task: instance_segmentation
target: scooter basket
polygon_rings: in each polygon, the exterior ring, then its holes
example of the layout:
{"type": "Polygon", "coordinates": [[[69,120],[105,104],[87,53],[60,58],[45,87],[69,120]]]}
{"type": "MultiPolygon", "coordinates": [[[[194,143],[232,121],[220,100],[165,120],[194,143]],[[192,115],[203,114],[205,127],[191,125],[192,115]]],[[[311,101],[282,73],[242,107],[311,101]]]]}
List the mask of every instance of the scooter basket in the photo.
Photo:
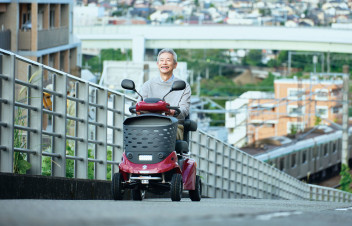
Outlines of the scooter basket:
{"type": "Polygon", "coordinates": [[[149,115],[143,115],[126,119],[123,124],[124,142],[124,146],[127,158],[131,161],[136,163],[141,162],[138,158],[138,155],[142,154],[153,155],[153,159],[151,163],[155,163],[159,162],[169,155],[173,151],[175,150],[175,146],[177,130],[177,126],[178,120],[172,117],[157,115],[147,114],[149,115]]]}

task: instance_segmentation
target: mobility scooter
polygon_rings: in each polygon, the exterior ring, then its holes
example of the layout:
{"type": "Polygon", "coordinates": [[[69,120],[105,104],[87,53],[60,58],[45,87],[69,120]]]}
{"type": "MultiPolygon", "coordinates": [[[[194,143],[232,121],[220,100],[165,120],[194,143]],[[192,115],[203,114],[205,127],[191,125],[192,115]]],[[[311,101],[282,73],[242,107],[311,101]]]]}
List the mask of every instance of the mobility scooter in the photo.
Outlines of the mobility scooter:
{"type": "Polygon", "coordinates": [[[143,100],[143,97],[136,91],[134,82],[125,78],[120,85],[125,89],[134,91],[141,97],[141,101],[134,106],[129,107],[130,112],[136,114],[136,116],[128,118],[123,122],[123,142],[124,150],[121,163],[119,165],[119,172],[113,174],[112,183],[112,195],[114,200],[122,200],[126,190],[131,190],[132,200],[143,200],[146,191],[160,195],[169,192],[172,201],[181,201],[183,190],[188,190],[191,201],[200,201],[202,189],[200,176],[196,175],[196,162],[188,156],[190,156],[188,147],[189,137],[189,131],[197,131],[197,125],[193,120],[186,119],[184,123],[184,140],[176,140],[177,127],[178,121],[176,117],[180,112],[179,107],[171,106],[165,102],[165,97],[171,92],[185,89],[186,85],[184,81],[175,81],[172,86],[170,91],[165,95],[163,99],[157,98],[147,98],[143,100]],[[171,109],[175,110],[174,116],[167,116],[171,109]]]}

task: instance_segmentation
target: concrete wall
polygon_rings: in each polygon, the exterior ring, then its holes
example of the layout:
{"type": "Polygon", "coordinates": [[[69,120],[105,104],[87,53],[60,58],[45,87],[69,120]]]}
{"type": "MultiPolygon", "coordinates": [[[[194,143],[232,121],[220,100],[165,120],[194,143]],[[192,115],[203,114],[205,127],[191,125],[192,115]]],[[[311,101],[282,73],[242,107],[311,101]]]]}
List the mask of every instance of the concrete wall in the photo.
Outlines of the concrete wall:
{"type": "Polygon", "coordinates": [[[93,199],[112,199],[110,190],[111,182],[107,181],[75,179],[61,178],[38,176],[22,175],[14,174],[0,173],[0,199],[78,199],[82,200],[93,199]]]}

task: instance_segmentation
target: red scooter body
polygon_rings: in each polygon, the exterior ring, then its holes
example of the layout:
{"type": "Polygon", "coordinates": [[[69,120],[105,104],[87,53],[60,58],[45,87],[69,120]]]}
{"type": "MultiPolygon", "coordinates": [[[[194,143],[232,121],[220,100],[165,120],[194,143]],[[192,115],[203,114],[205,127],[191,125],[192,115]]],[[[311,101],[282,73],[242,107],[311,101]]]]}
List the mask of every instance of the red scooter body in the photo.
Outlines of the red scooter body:
{"type": "Polygon", "coordinates": [[[125,181],[129,179],[128,174],[137,174],[143,176],[143,175],[158,174],[164,173],[173,170],[178,173],[182,174],[183,186],[183,190],[195,190],[196,168],[196,163],[193,159],[187,158],[184,161],[183,166],[181,170],[177,162],[177,156],[175,150],[164,160],[162,162],[154,164],[136,164],[128,160],[124,152],[121,160],[123,161],[119,165],[119,172],[122,174],[125,181]]]}

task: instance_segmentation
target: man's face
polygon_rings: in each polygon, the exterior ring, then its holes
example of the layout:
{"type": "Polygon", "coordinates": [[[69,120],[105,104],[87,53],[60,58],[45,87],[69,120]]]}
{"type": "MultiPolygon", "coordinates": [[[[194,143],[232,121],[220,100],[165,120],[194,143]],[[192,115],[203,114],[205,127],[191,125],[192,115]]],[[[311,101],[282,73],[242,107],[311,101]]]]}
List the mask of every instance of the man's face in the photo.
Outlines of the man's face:
{"type": "Polygon", "coordinates": [[[160,73],[165,74],[172,74],[172,71],[176,68],[177,64],[178,63],[174,63],[174,59],[172,54],[170,53],[164,52],[166,53],[162,53],[159,57],[159,61],[157,63],[158,67],[160,71],[160,73]]]}

